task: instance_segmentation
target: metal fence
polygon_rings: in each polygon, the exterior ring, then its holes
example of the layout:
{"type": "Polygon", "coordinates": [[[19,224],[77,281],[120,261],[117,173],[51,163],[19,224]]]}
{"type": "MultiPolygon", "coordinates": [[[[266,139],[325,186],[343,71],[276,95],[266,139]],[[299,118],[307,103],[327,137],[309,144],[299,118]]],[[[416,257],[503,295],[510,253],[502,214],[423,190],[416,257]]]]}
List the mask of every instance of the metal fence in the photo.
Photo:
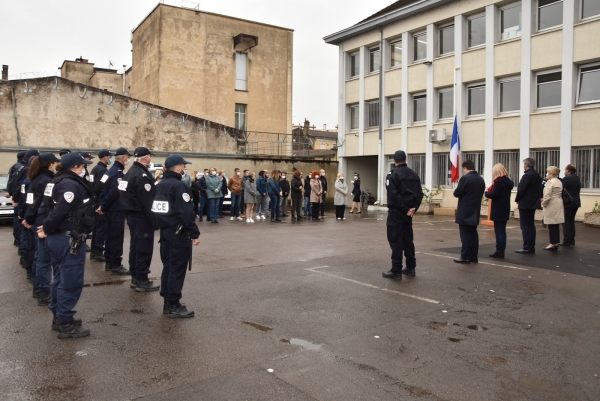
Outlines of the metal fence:
{"type": "Polygon", "coordinates": [[[596,189],[600,188],[600,148],[590,148],[586,149],[572,149],[572,164],[576,167],[578,175],[581,181],[582,188],[591,189],[596,189]]]}
{"type": "Polygon", "coordinates": [[[517,185],[519,181],[521,168],[520,165],[520,151],[507,151],[505,152],[494,152],[494,164],[500,163],[507,169],[509,178],[517,185]]]}

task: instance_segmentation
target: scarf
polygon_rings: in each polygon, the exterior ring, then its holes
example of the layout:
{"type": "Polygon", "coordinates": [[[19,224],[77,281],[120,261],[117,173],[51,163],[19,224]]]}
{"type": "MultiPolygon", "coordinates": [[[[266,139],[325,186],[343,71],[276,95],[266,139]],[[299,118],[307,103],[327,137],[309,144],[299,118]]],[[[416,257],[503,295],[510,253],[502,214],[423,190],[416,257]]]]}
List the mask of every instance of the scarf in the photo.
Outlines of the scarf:
{"type": "Polygon", "coordinates": [[[504,177],[506,177],[506,175],[502,175],[494,179],[492,183],[487,190],[487,192],[492,192],[494,187],[494,186],[498,180],[504,177]]]}

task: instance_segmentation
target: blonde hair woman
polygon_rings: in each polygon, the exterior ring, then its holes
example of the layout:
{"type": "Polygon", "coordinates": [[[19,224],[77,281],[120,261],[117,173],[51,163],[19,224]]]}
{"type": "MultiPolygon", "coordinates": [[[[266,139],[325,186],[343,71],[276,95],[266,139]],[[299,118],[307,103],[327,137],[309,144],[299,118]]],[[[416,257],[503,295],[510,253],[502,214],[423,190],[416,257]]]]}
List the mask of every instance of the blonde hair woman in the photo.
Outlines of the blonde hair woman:
{"type": "Polygon", "coordinates": [[[487,189],[484,196],[492,201],[490,218],[494,223],[494,228],[496,239],[496,252],[488,256],[494,258],[504,258],[506,246],[506,226],[510,216],[510,205],[511,191],[515,185],[508,177],[508,172],[502,164],[495,164],[492,169],[493,182],[487,189]]]}
{"type": "Polygon", "coordinates": [[[564,204],[562,198],[563,185],[561,181],[558,177],[560,173],[560,169],[554,165],[547,168],[547,181],[544,187],[543,193],[543,197],[541,201],[543,210],[544,222],[548,227],[550,244],[543,250],[553,251],[557,251],[560,240],[560,224],[564,223],[564,204]]]}

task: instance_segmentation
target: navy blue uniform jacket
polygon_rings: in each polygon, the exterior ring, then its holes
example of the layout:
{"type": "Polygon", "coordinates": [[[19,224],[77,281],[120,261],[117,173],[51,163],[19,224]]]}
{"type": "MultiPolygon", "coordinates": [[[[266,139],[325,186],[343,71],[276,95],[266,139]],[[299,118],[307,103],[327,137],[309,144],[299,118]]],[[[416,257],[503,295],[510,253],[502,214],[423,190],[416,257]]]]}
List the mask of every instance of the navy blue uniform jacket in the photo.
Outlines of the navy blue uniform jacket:
{"type": "Polygon", "coordinates": [[[98,203],[99,206],[104,213],[109,212],[116,212],[123,211],[122,205],[120,201],[119,187],[120,183],[124,176],[123,172],[124,168],[123,164],[117,161],[113,165],[101,179],[100,181],[104,184],[98,203]]]}
{"type": "Polygon", "coordinates": [[[45,196],[51,196],[54,206],[43,222],[43,230],[48,235],[54,234],[58,231],[67,231],[79,229],[79,227],[69,221],[69,213],[77,206],[89,202],[93,202],[84,185],[79,181],[80,179],[76,174],[69,170],[60,171],[60,175],[64,175],[68,176],[56,184],[48,184],[44,192],[45,196]]]}
{"type": "Polygon", "coordinates": [[[37,177],[30,183],[26,201],[28,207],[24,217],[27,224],[31,225],[35,224],[40,226],[46,216],[46,208],[44,200],[44,192],[48,183],[54,175],[54,173],[47,169],[43,169],[37,177]]]}

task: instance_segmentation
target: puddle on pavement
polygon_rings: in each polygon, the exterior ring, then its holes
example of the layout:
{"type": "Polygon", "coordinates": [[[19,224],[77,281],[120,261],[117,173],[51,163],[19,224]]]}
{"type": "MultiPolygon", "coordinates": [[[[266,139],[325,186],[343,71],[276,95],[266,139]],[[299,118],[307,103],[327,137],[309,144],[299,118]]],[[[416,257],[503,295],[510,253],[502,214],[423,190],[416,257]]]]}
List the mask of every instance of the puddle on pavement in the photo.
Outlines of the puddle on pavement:
{"type": "Polygon", "coordinates": [[[445,322],[440,322],[432,321],[430,324],[431,328],[435,330],[435,326],[452,326],[463,327],[476,331],[486,331],[489,329],[485,327],[478,325],[462,325],[457,323],[445,322]]]}
{"type": "Polygon", "coordinates": [[[252,322],[242,321],[242,324],[248,325],[254,328],[263,332],[267,333],[273,330],[272,328],[255,323],[252,322]]]}
{"type": "Polygon", "coordinates": [[[288,344],[297,345],[302,347],[307,350],[310,350],[321,351],[322,347],[322,345],[313,343],[305,340],[294,338],[290,339],[280,339],[280,342],[288,344]]]}

